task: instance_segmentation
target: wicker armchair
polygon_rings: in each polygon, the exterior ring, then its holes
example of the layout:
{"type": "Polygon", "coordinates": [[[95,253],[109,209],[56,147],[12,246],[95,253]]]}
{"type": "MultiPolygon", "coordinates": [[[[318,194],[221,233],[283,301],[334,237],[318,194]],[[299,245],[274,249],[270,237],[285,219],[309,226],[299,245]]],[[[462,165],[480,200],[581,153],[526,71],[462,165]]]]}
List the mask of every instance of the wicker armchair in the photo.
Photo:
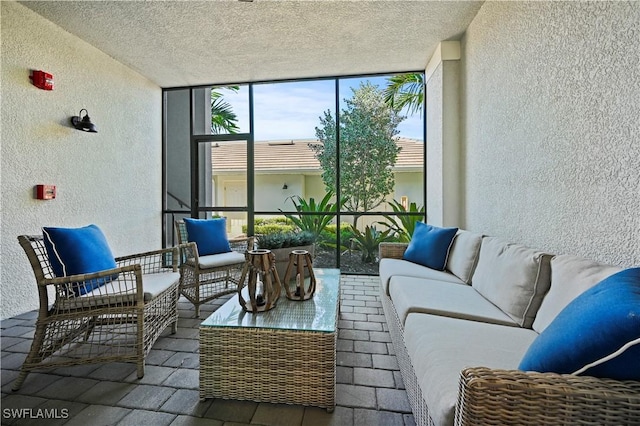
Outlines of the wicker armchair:
{"type": "Polygon", "coordinates": [[[30,236],[22,235],[17,238],[30,261],[36,280],[40,305],[32,346],[13,385],[14,392],[19,389],[30,372],[37,369],[119,361],[136,363],[138,379],[143,377],[145,359],[157,338],[171,324],[173,334],[177,331],[178,312],[177,308],[179,275],[177,271],[179,250],[175,248],[154,251],[116,258],[116,268],[89,274],[54,277],[42,236],[30,236]],[[80,297],[72,290],[75,286],[94,283],[99,279],[105,283],[80,297]]]}
{"type": "Polygon", "coordinates": [[[176,220],[175,225],[177,240],[182,249],[180,271],[181,275],[180,282],[180,292],[195,306],[195,316],[200,318],[200,305],[224,295],[236,292],[242,269],[245,262],[244,252],[254,247],[254,237],[241,237],[229,239],[232,252],[203,256],[199,256],[196,243],[189,243],[185,223],[181,220],[176,220]]]}

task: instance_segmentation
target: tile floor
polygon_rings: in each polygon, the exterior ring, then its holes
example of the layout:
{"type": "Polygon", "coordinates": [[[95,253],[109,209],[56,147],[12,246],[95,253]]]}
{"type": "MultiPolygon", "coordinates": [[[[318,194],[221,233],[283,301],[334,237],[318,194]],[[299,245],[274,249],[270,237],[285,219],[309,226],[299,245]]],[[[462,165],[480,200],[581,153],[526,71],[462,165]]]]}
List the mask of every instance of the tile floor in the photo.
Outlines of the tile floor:
{"type": "MultiPolygon", "coordinates": [[[[410,426],[415,424],[400,374],[379,298],[379,278],[370,276],[343,276],[341,280],[341,308],[337,349],[337,405],[333,414],[319,408],[289,405],[210,399],[200,402],[198,392],[198,375],[199,361],[198,326],[201,320],[193,318],[193,306],[184,299],[179,302],[180,316],[177,335],[164,334],[156,342],[146,362],[145,376],[138,381],[134,364],[118,363],[78,366],[31,373],[18,392],[11,392],[11,386],[30,347],[37,313],[33,311],[1,322],[1,403],[2,425],[49,425],[88,426],[109,425],[232,426],[255,425],[292,426],[410,426]]],[[[202,307],[202,319],[227,300],[227,296],[202,307]]]]}

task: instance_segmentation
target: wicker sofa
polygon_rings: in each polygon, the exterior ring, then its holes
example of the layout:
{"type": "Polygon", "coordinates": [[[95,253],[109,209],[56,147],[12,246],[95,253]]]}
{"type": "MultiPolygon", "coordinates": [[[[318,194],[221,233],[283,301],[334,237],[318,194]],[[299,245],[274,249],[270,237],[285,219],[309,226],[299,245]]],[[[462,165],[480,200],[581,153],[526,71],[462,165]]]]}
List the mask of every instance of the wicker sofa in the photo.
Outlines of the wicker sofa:
{"type": "Polygon", "coordinates": [[[380,246],[381,299],[416,425],[477,425],[640,424],[640,382],[598,378],[580,375],[518,371],[519,363],[536,337],[544,330],[571,300],[600,281],[622,269],[569,255],[555,256],[533,249],[459,229],[452,243],[444,271],[435,270],[402,259],[408,244],[383,242],[380,246]]]}

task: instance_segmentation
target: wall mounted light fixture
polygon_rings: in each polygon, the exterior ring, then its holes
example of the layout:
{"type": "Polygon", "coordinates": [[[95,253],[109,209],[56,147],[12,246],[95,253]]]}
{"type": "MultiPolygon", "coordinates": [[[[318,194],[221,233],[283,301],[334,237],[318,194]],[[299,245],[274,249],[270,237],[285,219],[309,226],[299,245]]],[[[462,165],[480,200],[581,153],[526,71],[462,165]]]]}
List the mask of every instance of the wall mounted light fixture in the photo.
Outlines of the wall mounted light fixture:
{"type": "Polygon", "coordinates": [[[84,131],[86,132],[97,133],[97,129],[95,125],[91,122],[90,118],[86,109],[81,109],[79,115],[71,117],[71,122],[74,127],[78,130],[84,131]],[[86,111],[84,117],[82,115],[82,111],[86,111]]]}
{"type": "Polygon", "coordinates": [[[284,190],[288,189],[288,187],[287,183],[284,183],[283,187],[281,188],[284,190]]]}

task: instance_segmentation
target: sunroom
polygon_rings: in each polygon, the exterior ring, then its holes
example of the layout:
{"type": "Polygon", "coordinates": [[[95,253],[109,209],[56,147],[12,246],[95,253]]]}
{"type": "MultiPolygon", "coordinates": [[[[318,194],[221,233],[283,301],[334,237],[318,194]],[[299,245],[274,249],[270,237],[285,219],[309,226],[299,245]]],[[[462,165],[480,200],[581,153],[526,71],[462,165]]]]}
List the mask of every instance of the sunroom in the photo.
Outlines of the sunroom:
{"type": "MultiPolygon", "coordinates": [[[[178,334],[163,333],[152,348],[144,379],[137,379],[134,363],[91,364],[30,373],[21,391],[10,391],[32,342],[39,296],[32,270],[15,237],[40,234],[44,226],[77,227],[96,223],[103,231],[115,256],[172,246],[172,220],[184,217],[238,216],[232,234],[254,234],[256,221],[295,212],[289,197],[322,198],[325,184],[313,153],[303,158],[314,166],[294,168],[281,157],[277,173],[250,161],[244,169],[218,167],[217,154],[241,135],[248,157],[254,156],[261,142],[269,154],[315,142],[318,119],[327,108],[337,117],[351,88],[342,81],[370,78],[383,84],[389,76],[416,72],[424,78],[420,132],[404,135],[403,143],[423,144],[395,175],[398,187],[375,212],[341,211],[334,222],[349,222],[358,214],[361,228],[383,221],[392,200],[425,206],[425,221],[440,227],[457,227],[518,242],[556,254],[575,254],[625,268],[640,264],[640,129],[638,125],[640,90],[640,8],[636,2],[431,2],[281,2],[256,0],[201,2],[71,2],[3,1],[1,5],[2,59],[2,107],[0,260],[3,424],[46,424],[225,424],[306,425],[415,424],[378,296],[378,277],[355,269],[341,275],[341,312],[338,320],[336,402],[335,412],[305,406],[198,398],[199,323],[228,299],[222,298],[204,307],[202,319],[194,318],[191,304],[179,300],[178,334]],[[277,93],[267,105],[254,103],[260,88],[310,82],[329,83],[332,104],[310,114],[317,121],[297,136],[286,133],[290,121],[278,121],[283,136],[260,136],[258,122],[280,104],[277,93]],[[230,101],[235,85],[246,91],[246,127],[231,135],[197,131],[195,124],[211,120],[206,115],[212,91],[221,90],[230,101]],[[181,126],[186,135],[182,163],[171,163],[171,133],[181,126]],[[184,95],[186,118],[172,123],[167,116],[174,95],[184,95]],[[214,190],[217,181],[239,184],[242,202],[224,203],[224,186],[214,190]],[[76,131],[69,118],[90,115],[98,133],[76,131]],[[29,77],[40,70],[52,75],[53,90],[38,89],[29,77]],[[37,200],[36,185],[56,185],[55,199],[37,200]],[[208,144],[206,156],[193,157],[192,144],[208,144]],[[209,186],[207,202],[197,192],[203,181],[209,186]],[[255,183],[269,184],[267,197],[255,183]]],[[[352,247],[341,242],[325,267],[344,269],[352,247]]]]}

